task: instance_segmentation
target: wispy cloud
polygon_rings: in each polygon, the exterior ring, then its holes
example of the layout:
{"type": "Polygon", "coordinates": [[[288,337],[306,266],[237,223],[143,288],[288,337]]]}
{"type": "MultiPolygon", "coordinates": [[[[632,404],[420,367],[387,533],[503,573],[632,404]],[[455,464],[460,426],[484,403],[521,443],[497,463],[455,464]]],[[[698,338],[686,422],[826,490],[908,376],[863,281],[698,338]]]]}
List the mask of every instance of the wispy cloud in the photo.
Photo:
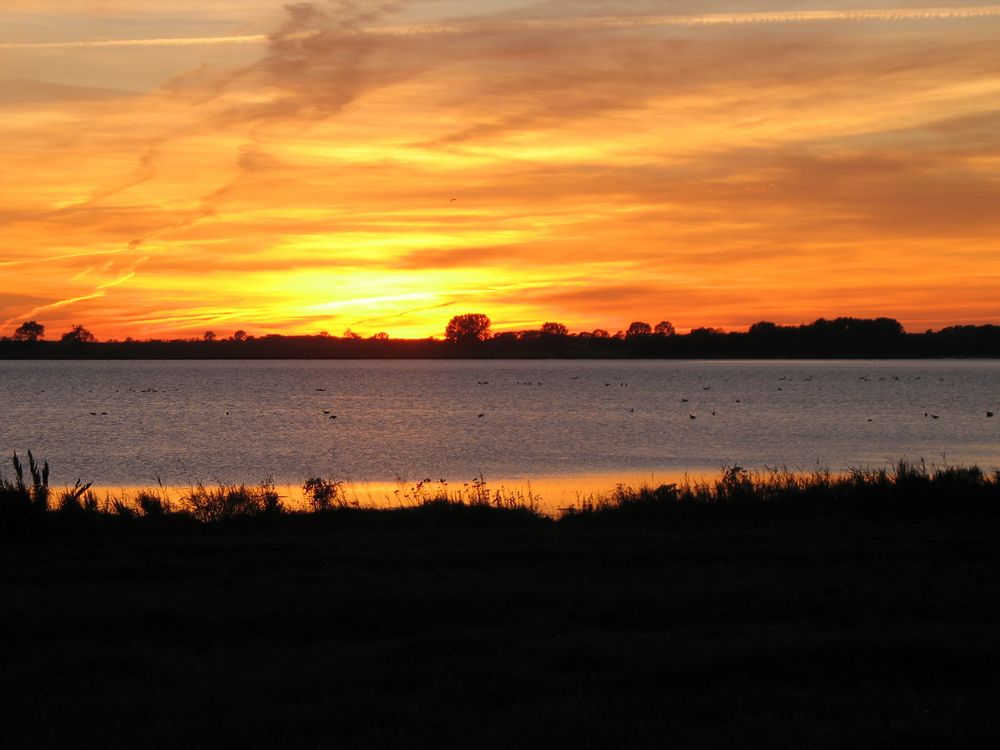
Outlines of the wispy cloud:
{"type": "MultiPolygon", "coordinates": [[[[494,20],[483,22],[459,22],[365,27],[358,23],[342,25],[340,31],[395,36],[458,34],[489,28],[495,31],[638,28],[645,27],[683,27],[801,23],[843,21],[890,21],[959,20],[1000,17],[1000,5],[981,6],[850,9],[721,13],[683,15],[615,16],[598,16],[554,19],[494,20]]],[[[36,42],[14,42],[0,43],[0,49],[47,49],[152,47],[265,44],[275,38],[267,33],[236,35],[118,39],[96,39],[36,42]]],[[[307,31],[283,34],[284,41],[305,40],[320,33],[307,31]]],[[[355,14],[359,20],[367,20],[366,16],[355,14]]],[[[291,8],[304,8],[308,4],[300,4],[291,8]]]]}
{"type": "Polygon", "coordinates": [[[234,35],[191,37],[123,39],[102,39],[36,42],[14,42],[0,43],[0,49],[23,50],[69,49],[151,47],[174,47],[241,44],[260,44],[268,42],[268,36],[260,33],[250,35],[234,35]]]}
{"type": "MultiPolygon", "coordinates": [[[[634,28],[639,27],[684,27],[771,24],[784,24],[838,21],[889,21],[946,20],[1000,17],[1000,5],[985,6],[853,9],[748,12],[675,15],[642,15],[531,19],[488,22],[493,28],[545,30],[634,28]]],[[[461,33],[476,25],[465,23],[444,23],[393,27],[374,30],[379,33],[404,35],[461,33]]]]}
{"type": "MultiPolygon", "coordinates": [[[[4,55],[25,67],[10,74],[100,89],[115,83],[130,59],[174,61],[155,88],[125,97],[80,96],[55,88],[44,97],[11,97],[0,121],[0,179],[6,187],[0,212],[6,239],[0,261],[6,287],[24,294],[5,303],[4,316],[37,316],[51,326],[82,320],[109,335],[176,335],[218,323],[262,331],[341,330],[346,324],[403,335],[439,333],[452,309],[487,312],[498,325],[557,319],[575,328],[619,328],[634,319],[670,318],[676,325],[742,325],[764,315],[792,322],[823,314],[890,314],[932,325],[987,316],[1000,292],[999,182],[1000,6],[630,16],[625,13],[665,4],[575,0],[435,23],[400,22],[428,15],[429,3],[319,2],[291,6],[269,34],[113,40],[121,52],[4,55]],[[146,257],[139,275],[129,264],[146,257]]],[[[143,30],[159,29],[143,15],[143,30]]],[[[112,40],[78,40],[96,47],[112,40]]]]}
{"type": "Polygon", "coordinates": [[[0,327],[6,327],[18,321],[32,318],[42,313],[51,311],[104,296],[108,290],[123,284],[135,277],[138,269],[149,257],[143,257],[134,261],[127,271],[110,280],[100,283],[88,294],[61,299],[35,307],[25,312],[10,318],[2,323],[0,327]]]}

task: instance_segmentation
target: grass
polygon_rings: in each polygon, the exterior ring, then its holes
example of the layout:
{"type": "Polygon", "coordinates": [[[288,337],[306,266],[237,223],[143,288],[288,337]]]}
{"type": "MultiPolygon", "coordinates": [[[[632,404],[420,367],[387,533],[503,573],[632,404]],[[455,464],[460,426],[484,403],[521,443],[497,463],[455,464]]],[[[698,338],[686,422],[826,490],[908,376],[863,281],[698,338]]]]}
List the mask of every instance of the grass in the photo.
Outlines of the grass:
{"type": "Polygon", "coordinates": [[[262,518],[272,523],[281,517],[352,512],[370,517],[413,510],[444,513],[473,510],[498,516],[506,513],[557,525],[588,523],[663,522],[685,518],[748,517],[772,518],[844,514],[854,516],[930,514],[1000,516],[1000,471],[987,472],[976,466],[931,467],[900,461],[890,468],[856,469],[841,475],[825,471],[806,473],[777,469],[752,472],[736,466],[725,469],[716,480],[633,487],[620,485],[610,493],[581,497],[576,504],[553,515],[542,513],[541,498],[529,492],[492,488],[482,479],[456,487],[427,479],[396,489],[391,506],[361,501],[342,481],[311,476],[303,485],[304,508],[288,508],[270,479],[255,485],[221,484],[211,488],[199,483],[174,500],[163,488],[99,497],[84,483],[56,492],[54,508],[48,481],[48,464],[39,465],[29,451],[28,480],[20,457],[13,455],[14,479],[0,475],[0,529],[17,530],[26,524],[67,523],[89,516],[91,521],[114,518],[116,522],[144,519],[146,523],[173,517],[209,525],[262,518]]]}
{"type": "Polygon", "coordinates": [[[7,747],[441,748],[886,747],[994,746],[1000,738],[995,708],[1000,686],[1000,528],[998,476],[978,470],[907,465],[840,476],[730,470],[712,482],[620,490],[553,517],[495,492],[423,482],[400,491],[412,501],[394,510],[366,509],[330,479],[311,484],[322,496],[314,511],[274,507],[271,485],[198,487],[176,500],[160,489],[114,499],[83,492],[71,508],[53,491],[48,512],[33,505],[36,485],[28,463],[20,477],[0,482],[6,528],[0,548],[0,733],[7,747]]]}
{"type": "Polygon", "coordinates": [[[620,486],[609,495],[584,498],[578,507],[566,509],[560,521],[585,519],[653,521],[689,516],[706,517],[733,516],[781,518],[837,514],[863,517],[877,515],[901,516],[935,514],[1000,516],[1000,472],[986,472],[978,467],[936,467],[899,461],[892,468],[858,469],[839,475],[826,471],[803,473],[779,469],[751,472],[737,466],[724,470],[719,478],[710,482],[690,482],[638,488],[620,486]]]}

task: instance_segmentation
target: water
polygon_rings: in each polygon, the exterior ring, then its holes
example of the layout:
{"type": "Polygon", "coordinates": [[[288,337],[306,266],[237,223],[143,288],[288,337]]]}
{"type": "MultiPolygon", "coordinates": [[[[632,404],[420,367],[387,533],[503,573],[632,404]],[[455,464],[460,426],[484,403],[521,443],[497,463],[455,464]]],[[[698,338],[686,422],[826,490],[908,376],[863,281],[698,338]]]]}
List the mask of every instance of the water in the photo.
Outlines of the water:
{"type": "Polygon", "coordinates": [[[54,485],[71,484],[78,477],[101,486],[189,485],[198,481],[258,481],[270,475],[278,485],[299,485],[307,476],[320,475],[358,483],[412,482],[427,477],[461,484],[481,475],[491,482],[536,481],[534,486],[578,490],[622,481],[654,481],[680,473],[713,474],[723,466],[847,469],[905,458],[933,463],[976,463],[989,468],[1000,465],[1000,361],[629,361],[10,361],[0,362],[0,456],[30,450],[51,462],[54,485]]]}

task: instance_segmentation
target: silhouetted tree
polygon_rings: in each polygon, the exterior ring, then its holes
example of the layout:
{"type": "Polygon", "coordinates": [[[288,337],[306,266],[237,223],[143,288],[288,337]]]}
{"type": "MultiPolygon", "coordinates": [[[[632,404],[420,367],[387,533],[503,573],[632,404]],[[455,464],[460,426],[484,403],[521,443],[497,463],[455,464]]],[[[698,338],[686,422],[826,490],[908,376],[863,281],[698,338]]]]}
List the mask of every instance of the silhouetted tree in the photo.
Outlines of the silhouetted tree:
{"type": "Polygon", "coordinates": [[[343,334],[343,338],[354,340],[360,340],[362,337],[358,334],[354,332],[348,327],[343,334]]]}
{"type": "Polygon", "coordinates": [[[81,325],[77,324],[72,327],[71,330],[63,334],[60,340],[64,343],[91,343],[96,342],[96,336],[81,325]]]}
{"type": "Polygon", "coordinates": [[[240,329],[234,332],[232,336],[232,340],[239,342],[245,342],[247,338],[247,334],[245,330],[240,329]]]}
{"type": "Polygon", "coordinates": [[[208,330],[203,335],[203,340],[207,342],[213,342],[217,340],[217,336],[214,331],[208,330]]]}
{"type": "Polygon", "coordinates": [[[13,341],[30,342],[35,342],[44,337],[45,326],[35,321],[26,321],[15,330],[13,337],[13,341]]]}
{"type": "Polygon", "coordinates": [[[566,336],[569,332],[567,326],[557,322],[544,322],[540,329],[542,334],[554,336],[566,336]]]}
{"type": "MultiPolygon", "coordinates": [[[[557,356],[694,357],[834,358],[839,357],[936,357],[947,356],[1000,357],[1000,326],[956,326],[937,332],[909,334],[892,318],[867,319],[843,317],[790,326],[760,320],[744,332],[725,333],[722,329],[696,328],[688,334],[650,335],[650,329],[640,321],[610,338],[602,328],[588,334],[552,335],[563,328],[551,324],[543,330],[507,331],[491,336],[486,315],[457,316],[449,325],[449,342],[438,339],[384,339],[381,333],[371,336],[366,345],[357,334],[347,331],[345,339],[317,336],[246,335],[247,347],[206,345],[200,336],[181,340],[101,341],[80,325],[61,337],[62,344],[56,348],[21,343],[34,332],[26,325],[16,340],[0,338],[0,358],[63,356],[122,358],[304,357],[343,358],[368,355],[383,357],[553,357],[557,356]],[[454,346],[460,340],[470,345],[454,346]],[[477,345],[489,338],[488,345],[477,345]]],[[[235,332],[227,341],[242,340],[242,332],[235,332]]],[[[653,331],[667,331],[664,320],[653,331]]]]}
{"type": "Polygon", "coordinates": [[[775,323],[768,321],[760,321],[751,325],[748,332],[752,335],[759,335],[773,333],[777,331],[778,327],[775,323]]]}
{"type": "Polygon", "coordinates": [[[448,341],[462,345],[475,344],[489,339],[491,322],[487,316],[482,314],[466,314],[453,317],[446,326],[445,336],[448,341]]]}
{"type": "Polygon", "coordinates": [[[885,317],[878,317],[873,322],[873,327],[881,334],[887,336],[900,336],[906,334],[903,325],[897,320],[885,317]]]}
{"type": "Polygon", "coordinates": [[[653,330],[656,335],[667,336],[675,335],[675,329],[672,323],[669,321],[664,320],[657,323],[653,330]]]}
{"type": "Polygon", "coordinates": [[[652,331],[652,327],[647,323],[639,321],[635,322],[632,322],[628,328],[626,334],[626,338],[633,338],[651,335],[652,331]]]}
{"type": "Polygon", "coordinates": [[[386,341],[389,339],[389,335],[385,332],[378,332],[369,337],[373,340],[382,341],[386,341]]]}

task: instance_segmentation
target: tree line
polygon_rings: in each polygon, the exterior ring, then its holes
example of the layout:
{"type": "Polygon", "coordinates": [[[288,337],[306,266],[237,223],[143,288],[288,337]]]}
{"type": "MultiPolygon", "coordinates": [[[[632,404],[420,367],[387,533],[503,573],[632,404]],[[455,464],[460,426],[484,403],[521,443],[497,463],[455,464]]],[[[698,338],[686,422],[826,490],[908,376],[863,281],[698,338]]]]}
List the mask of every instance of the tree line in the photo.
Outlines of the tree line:
{"type": "Polygon", "coordinates": [[[654,324],[636,320],[614,334],[602,329],[572,333],[563,323],[546,322],[537,329],[493,332],[491,318],[479,312],[453,316],[446,326],[443,338],[396,339],[383,332],[365,338],[347,329],[343,335],[253,335],[242,329],[223,337],[210,330],[193,339],[100,341],[83,325],[74,325],[54,342],[45,340],[45,325],[33,320],[21,324],[10,338],[0,339],[0,358],[110,358],[114,359],[345,358],[802,358],[1000,357],[1000,325],[954,326],[935,331],[908,333],[896,319],[840,317],[790,327],[767,321],[756,322],[745,331],[729,332],[703,326],[681,335],[667,319],[654,324]]]}

